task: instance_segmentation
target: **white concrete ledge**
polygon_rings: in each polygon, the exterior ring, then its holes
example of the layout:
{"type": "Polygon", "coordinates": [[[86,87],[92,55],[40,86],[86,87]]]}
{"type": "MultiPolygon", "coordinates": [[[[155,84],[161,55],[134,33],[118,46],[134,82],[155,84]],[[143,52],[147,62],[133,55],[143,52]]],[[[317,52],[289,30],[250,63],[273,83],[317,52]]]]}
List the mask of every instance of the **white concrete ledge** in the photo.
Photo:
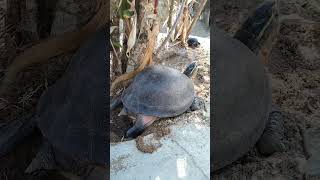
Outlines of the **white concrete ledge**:
{"type": "Polygon", "coordinates": [[[171,131],[169,135],[159,140],[159,142],[153,138],[152,134],[145,137],[146,140],[163,144],[156,151],[151,154],[141,152],[137,149],[135,141],[128,141],[110,145],[111,159],[111,179],[120,180],[176,180],[180,179],[187,180],[207,180],[210,176],[210,130],[208,124],[204,125],[199,123],[199,119],[194,119],[195,122],[187,123],[181,122],[170,127],[171,131]]]}

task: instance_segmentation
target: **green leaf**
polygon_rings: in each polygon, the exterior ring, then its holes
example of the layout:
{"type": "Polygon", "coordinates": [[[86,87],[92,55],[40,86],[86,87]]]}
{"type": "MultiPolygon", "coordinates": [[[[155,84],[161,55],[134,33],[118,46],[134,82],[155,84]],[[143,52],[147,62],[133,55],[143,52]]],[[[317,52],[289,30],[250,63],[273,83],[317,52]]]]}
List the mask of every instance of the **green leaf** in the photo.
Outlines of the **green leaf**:
{"type": "Polygon", "coordinates": [[[124,19],[125,18],[129,18],[134,15],[134,12],[132,11],[130,11],[131,4],[130,6],[131,1],[127,0],[121,0],[118,13],[119,13],[120,18],[124,19]]]}
{"type": "Polygon", "coordinates": [[[122,48],[121,44],[118,42],[114,42],[113,44],[115,48],[122,48]]]}
{"type": "Polygon", "coordinates": [[[134,12],[129,10],[124,10],[122,15],[124,19],[125,18],[129,18],[133,16],[134,14],[134,12]]]}

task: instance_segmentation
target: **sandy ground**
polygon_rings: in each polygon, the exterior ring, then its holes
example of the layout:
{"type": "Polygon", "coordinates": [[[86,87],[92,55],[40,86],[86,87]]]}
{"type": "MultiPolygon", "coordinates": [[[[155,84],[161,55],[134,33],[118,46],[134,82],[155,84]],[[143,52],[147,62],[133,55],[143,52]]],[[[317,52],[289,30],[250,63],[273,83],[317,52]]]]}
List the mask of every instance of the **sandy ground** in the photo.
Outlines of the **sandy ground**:
{"type": "MultiPolygon", "coordinates": [[[[284,141],[286,148],[284,152],[274,154],[268,157],[263,157],[254,149],[238,161],[227,167],[215,173],[214,179],[284,179],[288,180],[295,179],[320,179],[320,177],[313,177],[306,175],[305,169],[306,161],[306,154],[303,147],[303,139],[302,135],[308,130],[320,128],[320,41],[320,26],[315,24],[305,23],[293,23],[282,23],[278,40],[272,51],[271,58],[267,67],[269,76],[271,81],[273,101],[282,108],[284,113],[285,133],[285,137],[284,141]]],[[[232,35],[251,10],[257,5],[259,1],[241,1],[234,0],[228,1],[216,0],[215,3],[214,19],[218,26],[225,30],[232,35]]],[[[317,9],[315,2],[319,5],[319,1],[311,1],[280,0],[280,11],[281,15],[285,15],[295,13],[306,19],[320,22],[320,8],[317,9]]]]}

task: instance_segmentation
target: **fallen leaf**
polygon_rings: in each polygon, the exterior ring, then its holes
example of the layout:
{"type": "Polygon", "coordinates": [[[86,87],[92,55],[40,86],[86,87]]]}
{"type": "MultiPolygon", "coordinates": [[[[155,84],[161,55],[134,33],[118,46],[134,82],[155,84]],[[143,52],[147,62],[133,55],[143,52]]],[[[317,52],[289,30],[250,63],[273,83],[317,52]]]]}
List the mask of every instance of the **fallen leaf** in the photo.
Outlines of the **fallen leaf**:
{"type": "Polygon", "coordinates": [[[137,30],[136,31],[137,26],[136,28],[137,22],[137,18],[136,13],[133,17],[131,32],[130,32],[127,44],[127,48],[128,46],[126,53],[127,57],[129,57],[131,49],[132,49],[135,44],[136,40],[136,36],[137,30]]]}

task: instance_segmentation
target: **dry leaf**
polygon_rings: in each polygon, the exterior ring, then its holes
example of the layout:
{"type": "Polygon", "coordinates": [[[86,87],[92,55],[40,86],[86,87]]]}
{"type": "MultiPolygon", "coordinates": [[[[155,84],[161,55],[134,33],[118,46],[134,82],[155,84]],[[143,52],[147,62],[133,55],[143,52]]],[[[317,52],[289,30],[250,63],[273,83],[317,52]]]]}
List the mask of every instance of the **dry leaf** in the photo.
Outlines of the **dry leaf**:
{"type": "MultiPolygon", "coordinates": [[[[131,4],[128,0],[128,2],[130,5],[130,9],[131,11],[135,11],[135,0],[132,0],[131,4]]],[[[135,12],[135,14],[136,14],[136,13],[135,12]]]]}
{"type": "Polygon", "coordinates": [[[117,27],[118,26],[111,26],[110,29],[110,34],[114,33],[113,32],[117,27]]]}
{"type": "Polygon", "coordinates": [[[136,36],[137,30],[136,31],[137,26],[136,28],[137,24],[137,20],[136,11],[133,17],[131,32],[130,32],[127,44],[127,49],[126,53],[127,57],[129,57],[131,49],[132,49],[135,44],[136,40],[136,36]]]}

